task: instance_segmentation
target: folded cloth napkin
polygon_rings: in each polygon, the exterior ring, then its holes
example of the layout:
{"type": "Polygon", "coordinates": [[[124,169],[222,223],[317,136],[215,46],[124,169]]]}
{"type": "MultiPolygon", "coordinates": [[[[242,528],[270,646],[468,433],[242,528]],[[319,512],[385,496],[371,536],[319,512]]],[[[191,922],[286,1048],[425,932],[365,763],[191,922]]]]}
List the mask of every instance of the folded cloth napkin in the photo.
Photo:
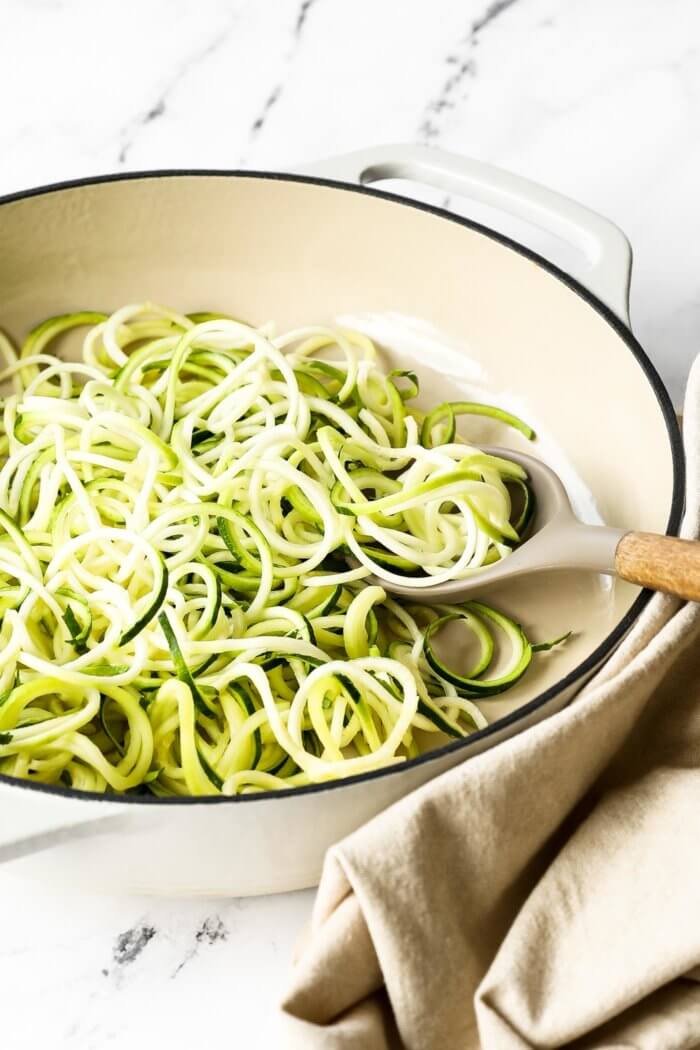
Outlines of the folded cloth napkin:
{"type": "MultiPolygon", "coordinates": [[[[657,594],[616,653],[569,707],[509,741],[461,764],[399,802],[328,851],[310,930],[282,1005],[286,1045],[311,1050],[506,1050],[565,1047],[581,1050],[679,1050],[700,1045],[700,607],[657,594]]],[[[688,483],[683,536],[697,538],[700,531],[700,358],[689,381],[685,412],[688,483]]]]}

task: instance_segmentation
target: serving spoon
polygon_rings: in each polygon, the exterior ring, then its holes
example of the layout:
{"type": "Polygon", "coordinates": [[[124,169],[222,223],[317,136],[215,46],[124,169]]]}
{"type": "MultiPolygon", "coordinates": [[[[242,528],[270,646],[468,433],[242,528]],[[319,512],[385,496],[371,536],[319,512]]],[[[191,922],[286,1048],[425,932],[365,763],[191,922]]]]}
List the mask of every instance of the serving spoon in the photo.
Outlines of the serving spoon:
{"type": "Polygon", "coordinates": [[[535,518],[530,537],[505,558],[466,577],[427,587],[412,587],[409,579],[405,585],[370,577],[387,592],[424,603],[459,603],[484,586],[544,570],[559,569],[579,569],[616,576],[643,587],[665,592],[691,601],[700,601],[700,543],[663,535],[583,524],[574,514],[565,488],[557,474],[543,462],[527,454],[497,447],[486,447],[483,452],[515,462],[524,468],[535,495],[535,518]]]}

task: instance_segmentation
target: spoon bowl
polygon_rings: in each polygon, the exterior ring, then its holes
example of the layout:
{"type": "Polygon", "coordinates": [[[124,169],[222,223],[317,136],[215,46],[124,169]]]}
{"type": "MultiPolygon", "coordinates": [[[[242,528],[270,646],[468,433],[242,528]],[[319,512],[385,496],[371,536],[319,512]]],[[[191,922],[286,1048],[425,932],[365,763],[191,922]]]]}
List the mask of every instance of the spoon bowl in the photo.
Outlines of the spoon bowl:
{"type": "Polygon", "coordinates": [[[659,535],[584,524],[574,514],[565,487],[556,472],[534,456],[506,448],[484,447],[483,452],[518,463],[526,472],[535,497],[535,514],[529,537],[509,555],[496,563],[473,571],[467,576],[431,586],[414,587],[408,577],[404,585],[369,577],[389,593],[425,604],[443,603],[458,604],[488,586],[521,576],[549,570],[576,569],[617,576],[650,589],[664,591],[689,600],[700,601],[700,543],[659,535]]]}

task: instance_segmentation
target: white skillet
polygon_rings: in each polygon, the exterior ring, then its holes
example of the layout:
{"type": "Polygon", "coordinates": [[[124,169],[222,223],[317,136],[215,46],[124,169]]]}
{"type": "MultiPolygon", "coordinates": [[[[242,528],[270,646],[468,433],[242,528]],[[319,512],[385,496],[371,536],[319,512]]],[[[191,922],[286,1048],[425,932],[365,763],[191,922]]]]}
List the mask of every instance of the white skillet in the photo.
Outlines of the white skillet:
{"type": "MultiPolygon", "coordinates": [[[[541,436],[537,455],[555,446],[592,495],[601,517],[621,527],[676,532],[683,506],[683,457],[673,408],[653,368],[628,328],[627,303],[631,256],[626,238],[613,224],[571,200],[495,168],[428,148],[388,146],[328,161],[298,176],[266,172],[160,172],[83,180],[0,199],[0,322],[19,337],[39,318],[88,306],[104,310],[145,298],[172,303],[183,311],[218,308],[260,323],[273,318],[282,328],[364,312],[383,318],[409,315],[454,340],[442,351],[424,337],[413,365],[420,375],[423,406],[451,399],[478,373],[487,397],[526,416],[541,436]],[[389,178],[405,178],[497,208],[576,247],[584,261],[576,278],[486,226],[363,185],[389,178]]],[[[24,878],[49,878],[52,885],[176,894],[252,894],[291,890],[315,883],[327,847],[422,783],[560,710],[614,649],[637,619],[647,598],[624,581],[604,588],[595,574],[562,571],[489,584],[489,599],[523,622],[535,639],[575,631],[568,643],[545,655],[505,698],[484,704],[488,729],[387,770],[292,791],[243,796],[184,799],[82,795],[74,791],[0,776],[0,856],[24,878]]],[[[469,439],[481,445],[507,444],[511,436],[477,426],[469,439]]],[[[408,366],[403,346],[382,338],[391,368],[408,366]]]]}

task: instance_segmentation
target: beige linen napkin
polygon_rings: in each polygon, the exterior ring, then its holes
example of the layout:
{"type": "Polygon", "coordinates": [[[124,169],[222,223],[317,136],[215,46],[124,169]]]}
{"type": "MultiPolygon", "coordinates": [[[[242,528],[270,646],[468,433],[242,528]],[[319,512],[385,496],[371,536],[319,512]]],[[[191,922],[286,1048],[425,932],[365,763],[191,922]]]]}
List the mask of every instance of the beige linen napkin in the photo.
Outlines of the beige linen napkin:
{"type": "MultiPolygon", "coordinates": [[[[508,742],[451,770],[390,808],[328,852],[308,937],[283,1004],[285,1046],[314,1050],[440,1050],[574,1047],[578,1050],[680,1050],[700,1044],[700,607],[658,595],[607,665],[567,709],[508,742]]],[[[700,358],[689,381],[684,418],[689,484],[683,536],[698,537],[700,524],[700,358]]]]}

